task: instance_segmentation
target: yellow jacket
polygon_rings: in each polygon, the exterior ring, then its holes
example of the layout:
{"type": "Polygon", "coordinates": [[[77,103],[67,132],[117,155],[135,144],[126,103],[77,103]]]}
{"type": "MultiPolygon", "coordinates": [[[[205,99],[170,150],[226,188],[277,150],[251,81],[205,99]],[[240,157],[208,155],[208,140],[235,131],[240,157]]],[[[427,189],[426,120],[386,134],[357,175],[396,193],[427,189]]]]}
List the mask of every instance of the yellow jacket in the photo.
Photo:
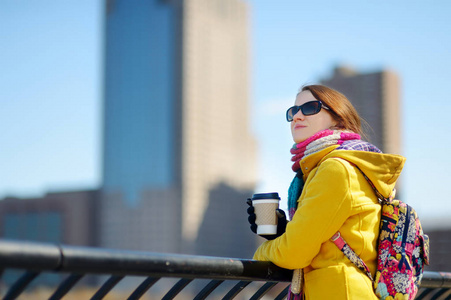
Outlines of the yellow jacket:
{"type": "Polygon", "coordinates": [[[371,187],[358,169],[349,162],[358,166],[369,178],[380,192],[386,197],[390,195],[401,172],[405,160],[403,156],[351,150],[333,150],[338,146],[332,146],[308,156],[300,162],[304,177],[305,184],[298,202],[298,207],[292,220],[287,224],[286,231],[283,235],[273,240],[264,242],[254,254],[254,259],[259,260],[270,261],[283,268],[292,269],[304,268],[305,290],[306,299],[376,299],[370,279],[353,265],[330,239],[338,230],[350,246],[365,262],[374,276],[376,271],[377,250],[376,246],[379,229],[381,207],[371,187]]]}

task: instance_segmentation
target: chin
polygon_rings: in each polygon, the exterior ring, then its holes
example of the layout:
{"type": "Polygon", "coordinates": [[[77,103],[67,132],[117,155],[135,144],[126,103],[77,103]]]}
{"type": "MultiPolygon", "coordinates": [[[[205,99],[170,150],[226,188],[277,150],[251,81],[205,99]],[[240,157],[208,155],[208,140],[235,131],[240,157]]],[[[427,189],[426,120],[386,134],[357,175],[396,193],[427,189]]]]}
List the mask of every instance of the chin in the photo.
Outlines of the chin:
{"type": "Polygon", "coordinates": [[[307,133],[306,130],[298,130],[292,133],[293,141],[298,144],[308,139],[311,136],[308,131],[307,133]]]}
{"type": "Polygon", "coordinates": [[[293,138],[293,141],[297,144],[302,142],[306,140],[308,137],[303,137],[301,138],[293,138]]]}

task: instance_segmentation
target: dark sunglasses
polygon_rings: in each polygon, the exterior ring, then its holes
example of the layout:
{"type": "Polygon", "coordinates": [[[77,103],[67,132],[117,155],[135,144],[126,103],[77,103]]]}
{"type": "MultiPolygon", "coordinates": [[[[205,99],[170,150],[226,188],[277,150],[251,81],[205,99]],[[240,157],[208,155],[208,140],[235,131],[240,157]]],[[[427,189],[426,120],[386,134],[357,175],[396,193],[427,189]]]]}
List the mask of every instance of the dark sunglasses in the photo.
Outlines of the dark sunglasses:
{"type": "Polygon", "coordinates": [[[292,122],[295,115],[301,110],[302,114],[306,116],[314,115],[320,112],[321,108],[323,108],[330,111],[330,108],[329,108],[322,103],[322,102],[318,100],[313,100],[315,101],[310,101],[303,104],[299,106],[293,106],[288,109],[286,113],[286,118],[288,122],[292,122]]]}

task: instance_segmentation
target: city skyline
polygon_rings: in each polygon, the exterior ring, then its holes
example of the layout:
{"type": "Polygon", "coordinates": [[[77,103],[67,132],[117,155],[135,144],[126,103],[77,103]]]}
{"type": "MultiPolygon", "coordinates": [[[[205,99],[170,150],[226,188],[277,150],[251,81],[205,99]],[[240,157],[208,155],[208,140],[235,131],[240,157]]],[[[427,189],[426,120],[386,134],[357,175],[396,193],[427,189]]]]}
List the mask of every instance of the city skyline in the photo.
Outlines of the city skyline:
{"type": "Polygon", "coordinates": [[[251,134],[248,119],[248,9],[242,0],[229,0],[223,3],[217,2],[208,6],[196,1],[163,2],[156,0],[116,0],[106,5],[105,14],[103,132],[103,170],[101,191],[100,226],[101,246],[112,248],[127,248],[165,252],[195,253],[195,246],[207,252],[211,244],[206,238],[204,245],[198,245],[199,231],[218,237],[221,233],[235,237],[223,242],[222,249],[242,249],[248,256],[256,245],[243,246],[253,237],[249,231],[247,235],[227,234],[230,229],[223,227],[227,221],[219,222],[221,215],[226,216],[227,206],[215,206],[212,202],[234,203],[228,215],[231,219],[242,210],[246,197],[252,193],[256,183],[255,156],[255,140],[251,134]],[[215,212],[211,207],[222,207],[217,218],[210,218],[215,212]],[[208,118],[220,112],[221,118],[208,118]]]}
{"type": "MultiPolygon", "coordinates": [[[[302,5],[291,0],[279,6],[266,1],[249,1],[252,12],[252,74],[253,79],[251,116],[253,127],[259,141],[259,190],[278,190],[283,196],[291,180],[289,148],[292,144],[288,128],[283,119],[284,111],[294,100],[294,95],[302,84],[316,82],[325,77],[339,64],[348,64],[360,72],[374,71],[389,68],[398,73],[401,80],[403,153],[408,159],[402,177],[406,191],[402,198],[414,206],[420,215],[432,219],[444,218],[451,210],[446,200],[450,165],[446,157],[449,142],[444,139],[451,128],[447,123],[447,112],[451,105],[444,87],[451,80],[450,69],[451,29],[446,14],[451,5],[444,1],[425,4],[403,2],[370,4],[354,1],[344,4],[321,1],[302,5]]],[[[62,5],[48,2],[19,4],[6,0],[0,6],[0,36],[7,46],[0,49],[0,64],[10,72],[2,73],[0,90],[2,141],[0,184],[0,197],[43,193],[53,190],[83,189],[100,186],[100,118],[101,80],[100,2],[69,2],[62,5]]]]}

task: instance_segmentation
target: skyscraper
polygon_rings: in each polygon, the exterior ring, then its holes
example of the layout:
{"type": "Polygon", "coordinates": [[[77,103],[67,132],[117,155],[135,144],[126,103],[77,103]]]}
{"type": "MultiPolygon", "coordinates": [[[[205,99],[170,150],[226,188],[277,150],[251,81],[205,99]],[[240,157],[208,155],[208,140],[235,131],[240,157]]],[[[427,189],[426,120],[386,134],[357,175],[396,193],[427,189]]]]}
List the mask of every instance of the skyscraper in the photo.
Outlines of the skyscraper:
{"type": "Polygon", "coordinates": [[[348,67],[340,66],[335,69],[332,78],[321,80],[322,83],[343,93],[351,102],[357,110],[360,116],[367,122],[369,126],[363,126],[366,134],[371,142],[380,148],[383,152],[395,154],[401,154],[401,134],[400,85],[398,76],[393,72],[388,70],[366,73],[360,73],[348,67]]]}
{"type": "MultiPolygon", "coordinates": [[[[240,211],[244,210],[242,197],[253,190],[255,183],[255,142],[250,133],[248,90],[248,42],[247,7],[241,0],[110,0],[106,4],[105,45],[103,175],[101,221],[101,245],[107,247],[137,249],[164,252],[194,252],[200,226],[205,226],[205,213],[210,202],[224,197],[211,198],[224,185],[236,191],[236,196],[226,200],[240,211]]],[[[214,224],[213,219],[209,228],[224,228],[224,224],[214,224]]]]}

